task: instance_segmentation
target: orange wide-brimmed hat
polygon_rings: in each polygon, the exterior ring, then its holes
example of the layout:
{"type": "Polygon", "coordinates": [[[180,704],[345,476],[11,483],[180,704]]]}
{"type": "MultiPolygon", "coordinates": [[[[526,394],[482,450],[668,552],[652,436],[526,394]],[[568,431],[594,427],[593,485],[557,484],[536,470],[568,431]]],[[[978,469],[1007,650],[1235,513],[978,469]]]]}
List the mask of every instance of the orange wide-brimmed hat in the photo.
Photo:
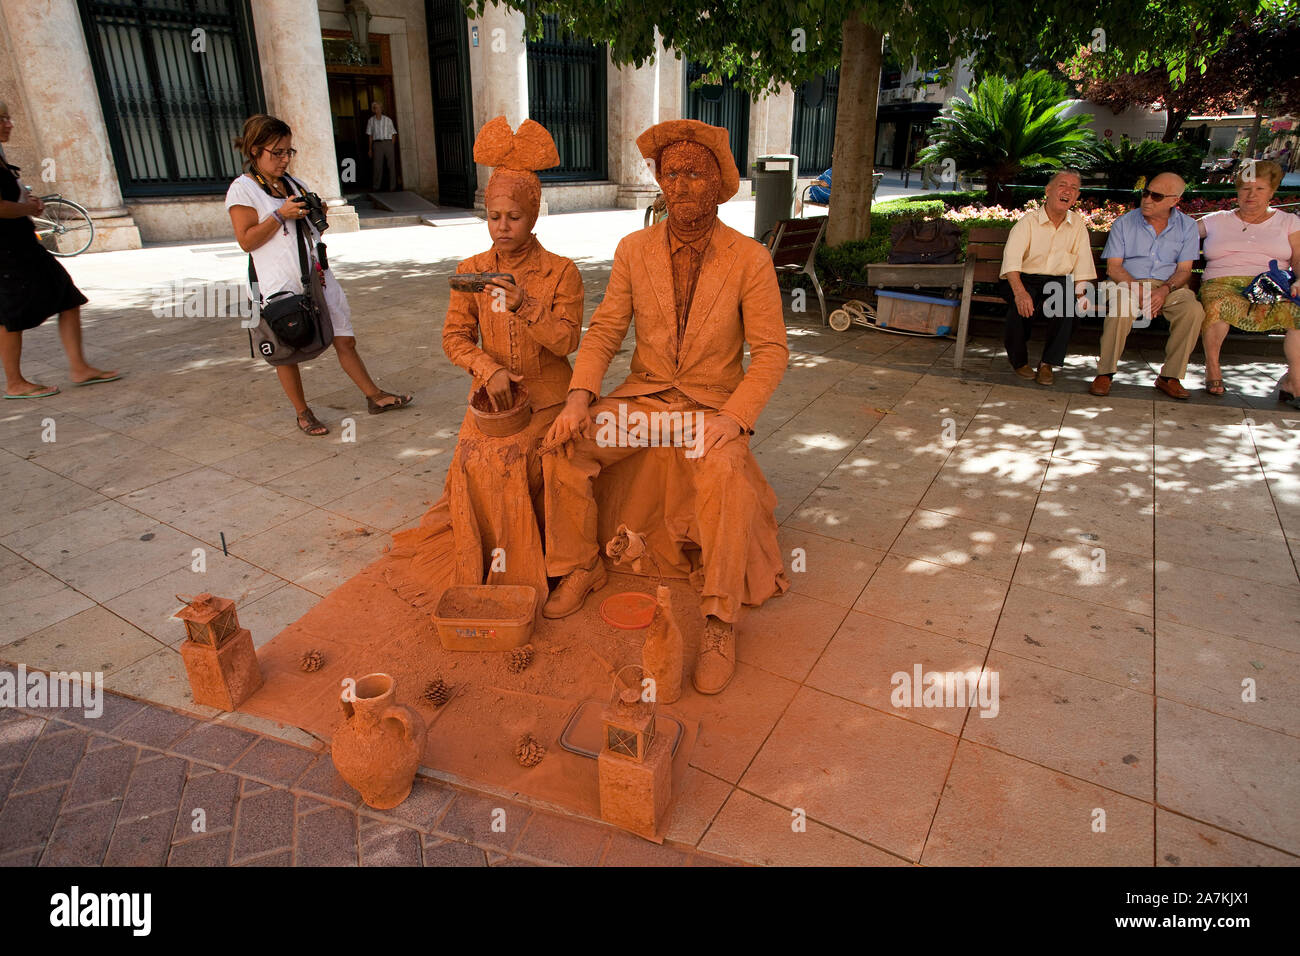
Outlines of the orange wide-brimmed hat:
{"type": "Polygon", "coordinates": [[[636,142],[644,158],[653,160],[657,170],[663,149],[671,144],[681,142],[695,142],[707,147],[717,160],[721,176],[721,186],[718,203],[726,202],[738,191],[740,176],[731,150],[728,131],[724,128],[712,126],[697,120],[680,119],[662,122],[651,127],[638,136],[636,142]]]}

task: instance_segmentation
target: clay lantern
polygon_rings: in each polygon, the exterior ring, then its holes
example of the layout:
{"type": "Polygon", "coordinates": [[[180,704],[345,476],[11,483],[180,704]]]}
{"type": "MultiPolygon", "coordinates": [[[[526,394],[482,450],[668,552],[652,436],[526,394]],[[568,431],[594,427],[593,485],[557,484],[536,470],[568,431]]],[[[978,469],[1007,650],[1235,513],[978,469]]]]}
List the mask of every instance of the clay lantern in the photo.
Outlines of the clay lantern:
{"type": "Polygon", "coordinates": [[[603,749],[612,755],[627,758],[640,763],[645,761],[655,735],[655,723],[654,704],[642,700],[642,687],[625,685],[616,680],[614,693],[610,702],[602,711],[602,721],[605,729],[603,749]]]}
{"type": "Polygon", "coordinates": [[[204,593],[188,599],[178,595],[178,599],[187,605],[174,615],[184,622],[188,639],[197,643],[220,648],[239,631],[234,601],[204,593]]]}
{"type": "Polygon", "coordinates": [[[177,596],[186,605],[174,615],[185,623],[187,638],[181,643],[180,650],[195,702],[231,712],[262,686],[263,678],[249,630],[239,627],[234,601],[204,593],[190,599],[177,596]]]}
{"type": "Polygon", "coordinates": [[[637,680],[628,682],[616,677],[612,699],[601,714],[605,733],[602,749],[598,756],[598,777],[601,819],[656,842],[661,842],[671,800],[672,760],[670,735],[655,735],[655,704],[641,700],[642,668],[630,664],[619,672],[620,676],[630,671],[636,671],[637,680]]]}

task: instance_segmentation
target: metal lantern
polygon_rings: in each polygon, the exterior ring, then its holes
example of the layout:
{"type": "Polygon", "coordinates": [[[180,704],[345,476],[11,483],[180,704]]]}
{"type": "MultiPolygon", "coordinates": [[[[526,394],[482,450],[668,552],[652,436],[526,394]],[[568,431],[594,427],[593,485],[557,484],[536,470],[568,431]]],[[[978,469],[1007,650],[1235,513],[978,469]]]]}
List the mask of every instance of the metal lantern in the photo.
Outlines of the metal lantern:
{"type": "Polygon", "coordinates": [[[637,665],[627,665],[616,673],[610,701],[602,711],[602,722],[604,726],[604,739],[603,752],[640,763],[645,761],[655,736],[655,703],[643,700],[644,669],[637,665]]]}
{"type": "Polygon", "coordinates": [[[186,606],[173,616],[184,621],[188,639],[196,643],[220,648],[240,631],[234,600],[216,597],[206,592],[191,598],[176,595],[186,606]]]}

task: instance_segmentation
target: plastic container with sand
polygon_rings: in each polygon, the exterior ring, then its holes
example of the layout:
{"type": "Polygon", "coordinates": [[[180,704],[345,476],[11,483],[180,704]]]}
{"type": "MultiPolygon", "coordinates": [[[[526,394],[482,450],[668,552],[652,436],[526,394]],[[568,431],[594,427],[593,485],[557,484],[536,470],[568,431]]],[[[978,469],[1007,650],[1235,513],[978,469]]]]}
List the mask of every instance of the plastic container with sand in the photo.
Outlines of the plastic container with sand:
{"type": "Polygon", "coordinates": [[[537,596],[535,587],[524,585],[454,585],[447,588],[438,602],[433,618],[441,644],[446,650],[491,651],[504,651],[527,644],[533,628],[537,596]]]}

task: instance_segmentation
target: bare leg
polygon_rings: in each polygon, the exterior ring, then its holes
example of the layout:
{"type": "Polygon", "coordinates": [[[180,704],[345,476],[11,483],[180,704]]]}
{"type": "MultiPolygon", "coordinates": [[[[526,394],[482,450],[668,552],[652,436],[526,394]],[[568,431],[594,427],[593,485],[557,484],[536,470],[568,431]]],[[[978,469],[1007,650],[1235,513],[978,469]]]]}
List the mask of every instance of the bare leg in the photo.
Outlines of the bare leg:
{"type": "Polygon", "coordinates": [[[6,383],[5,390],[7,394],[17,395],[45,390],[47,386],[28,381],[23,377],[20,366],[22,347],[22,332],[16,332],[0,329],[0,360],[2,360],[6,383]]]}
{"type": "Polygon", "coordinates": [[[1207,390],[1214,394],[1223,394],[1222,385],[1217,386],[1217,390],[1211,390],[1209,383],[1222,380],[1222,371],[1220,365],[1220,349],[1227,336],[1229,328],[1227,322],[1217,321],[1202,331],[1202,342],[1205,354],[1207,390]]]}
{"type": "Polygon", "coordinates": [[[367,398],[373,399],[381,407],[401,401],[398,397],[379,398],[383,391],[373,381],[356,349],[356,341],[354,336],[335,336],[334,347],[341,367],[367,398]]]}
{"type": "Polygon", "coordinates": [[[80,320],[80,306],[60,313],[58,321],[59,335],[68,360],[71,377],[74,382],[83,382],[96,377],[116,375],[115,371],[101,370],[89,365],[86,361],[83,350],[80,320]]]}
{"type": "Polygon", "coordinates": [[[311,427],[311,419],[303,417],[311,415],[306,400],[300,370],[297,365],[281,365],[275,367],[280,384],[293,405],[297,415],[300,429],[304,424],[308,425],[307,433],[314,436],[327,434],[328,430],[322,423],[311,427]]]}
{"type": "Polygon", "coordinates": [[[1300,329],[1291,329],[1286,331],[1284,338],[1284,352],[1288,365],[1288,370],[1279,382],[1279,388],[1295,395],[1300,388],[1300,329]]]}

